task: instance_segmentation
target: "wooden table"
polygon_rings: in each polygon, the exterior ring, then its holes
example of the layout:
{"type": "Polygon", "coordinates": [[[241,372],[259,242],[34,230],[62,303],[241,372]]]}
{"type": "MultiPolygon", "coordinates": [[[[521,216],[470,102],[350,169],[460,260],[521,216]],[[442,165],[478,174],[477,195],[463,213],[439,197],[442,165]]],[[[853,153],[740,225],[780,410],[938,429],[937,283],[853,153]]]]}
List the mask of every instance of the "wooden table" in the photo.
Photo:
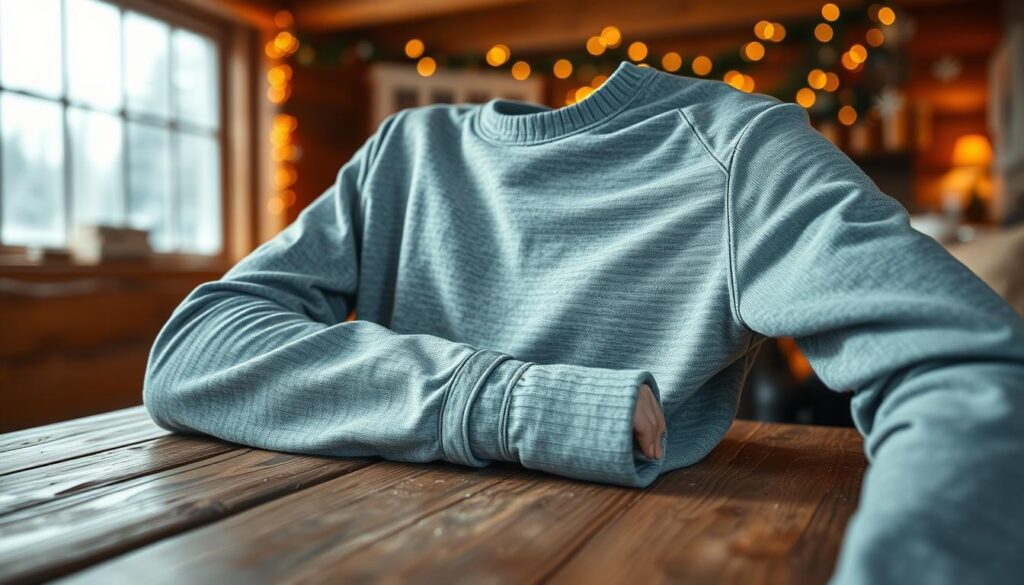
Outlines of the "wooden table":
{"type": "Polygon", "coordinates": [[[0,582],[30,582],[65,576],[70,582],[118,583],[239,583],[289,581],[336,583],[375,581],[438,583],[575,582],[824,583],[831,574],[846,524],[855,507],[865,466],[861,440],[854,430],[737,421],[717,448],[700,464],[661,476],[655,485],[643,490],[574,481],[502,463],[478,470],[446,464],[404,464],[375,459],[336,459],[273,453],[204,438],[172,435],[157,427],[139,407],[0,436],[0,582]]]}

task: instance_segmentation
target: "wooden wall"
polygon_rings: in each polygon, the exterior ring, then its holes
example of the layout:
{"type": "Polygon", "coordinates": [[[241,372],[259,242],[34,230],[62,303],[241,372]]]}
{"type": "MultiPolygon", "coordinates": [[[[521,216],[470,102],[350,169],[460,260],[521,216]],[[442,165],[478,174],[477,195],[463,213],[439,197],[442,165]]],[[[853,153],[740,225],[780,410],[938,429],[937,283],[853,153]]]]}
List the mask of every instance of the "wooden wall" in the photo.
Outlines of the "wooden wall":
{"type": "Polygon", "coordinates": [[[91,269],[36,269],[6,270],[0,280],[0,387],[3,405],[0,409],[0,433],[141,403],[142,381],[149,350],[157,333],[174,308],[190,290],[202,282],[219,278],[218,272],[121,268],[91,269]]]}

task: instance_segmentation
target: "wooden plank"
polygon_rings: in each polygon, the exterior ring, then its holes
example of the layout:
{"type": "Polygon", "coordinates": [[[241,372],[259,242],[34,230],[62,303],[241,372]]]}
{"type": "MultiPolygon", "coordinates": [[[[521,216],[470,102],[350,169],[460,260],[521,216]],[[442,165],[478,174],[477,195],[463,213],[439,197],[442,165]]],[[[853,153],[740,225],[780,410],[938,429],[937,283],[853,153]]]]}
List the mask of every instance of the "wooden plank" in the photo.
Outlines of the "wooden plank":
{"type": "Polygon", "coordinates": [[[0,477],[0,515],[6,514],[58,499],[154,473],[238,449],[237,445],[204,438],[181,436],[168,436],[140,443],[6,475],[0,477]]]}
{"type": "Polygon", "coordinates": [[[388,538],[379,540],[353,554],[327,556],[312,563],[293,580],[304,583],[350,583],[375,581],[385,574],[391,581],[403,583],[536,583],[554,571],[610,520],[643,496],[645,491],[594,483],[581,482],[535,473],[524,473],[505,480],[475,495],[427,517],[388,538]]]}
{"type": "Polygon", "coordinates": [[[599,581],[752,583],[825,583],[832,572],[846,523],[854,511],[866,462],[859,448],[859,437],[854,430],[788,425],[736,424],[716,450],[700,464],[668,474],[649,494],[598,533],[569,563],[552,576],[551,583],[571,583],[599,581]]]}
{"type": "MultiPolygon", "coordinates": [[[[336,459],[300,456],[256,450],[240,449],[158,473],[88,491],[28,508],[0,518],[0,581],[34,581],[53,578],[173,534],[199,526],[369,465],[370,459],[336,459]]],[[[318,508],[316,514],[323,514],[326,508],[318,508]]]]}
{"type": "Polygon", "coordinates": [[[479,493],[520,472],[520,467],[496,464],[482,470],[444,464],[417,465],[383,462],[259,507],[221,522],[165,540],[69,577],[68,583],[135,583],[143,579],[147,584],[193,582],[247,583],[289,580],[306,567],[328,564],[353,555],[362,556],[361,549],[448,507],[476,498],[479,493]]]}
{"type": "Polygon", "coordinates": [[[0,436],[0,475],[33,468],[153,439],[170,433],[154,424],[142,406],[138,406],[113,412],[21,431],[0,436]]]}

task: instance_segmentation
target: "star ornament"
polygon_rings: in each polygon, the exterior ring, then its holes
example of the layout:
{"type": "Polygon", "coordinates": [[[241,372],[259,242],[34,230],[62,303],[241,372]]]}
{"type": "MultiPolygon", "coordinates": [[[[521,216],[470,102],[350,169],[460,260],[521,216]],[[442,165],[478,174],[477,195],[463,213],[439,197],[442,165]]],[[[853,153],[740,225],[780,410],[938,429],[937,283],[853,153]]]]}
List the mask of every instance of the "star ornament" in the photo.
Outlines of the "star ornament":
{"type": "Polygon", "coordinates": [[[883,118],[891,118],[895,116],[904,109],[906,101],[904,96],[898,91],[891,87],[885,87],[879,95],[873,98],[873,105],[883,118]]]}

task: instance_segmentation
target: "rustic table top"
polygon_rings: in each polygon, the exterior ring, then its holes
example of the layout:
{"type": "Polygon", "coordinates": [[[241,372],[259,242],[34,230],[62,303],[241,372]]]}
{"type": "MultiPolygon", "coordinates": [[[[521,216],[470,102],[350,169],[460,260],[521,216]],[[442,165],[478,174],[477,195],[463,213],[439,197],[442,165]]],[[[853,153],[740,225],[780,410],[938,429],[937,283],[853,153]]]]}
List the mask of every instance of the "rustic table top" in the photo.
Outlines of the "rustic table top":
{"type": "Polygon", "coordinates": [[[736,421],[719,446],[698,465],[662,475],[652,487],[641,490],[568,480],[503,463],[480,469],[444,464],[405,464],[376,459],[338,459],[274,453],[204,438],[173,435],[155,426],[139,407],[0,436],[0,582],[29,582],[64,577],[71,582],[196,583],[407,581],[429,583],[570,582],[825,583],[832,572],[847,521],[855,509],[865,465],[861,440],[855,430],[736,421]]]}

